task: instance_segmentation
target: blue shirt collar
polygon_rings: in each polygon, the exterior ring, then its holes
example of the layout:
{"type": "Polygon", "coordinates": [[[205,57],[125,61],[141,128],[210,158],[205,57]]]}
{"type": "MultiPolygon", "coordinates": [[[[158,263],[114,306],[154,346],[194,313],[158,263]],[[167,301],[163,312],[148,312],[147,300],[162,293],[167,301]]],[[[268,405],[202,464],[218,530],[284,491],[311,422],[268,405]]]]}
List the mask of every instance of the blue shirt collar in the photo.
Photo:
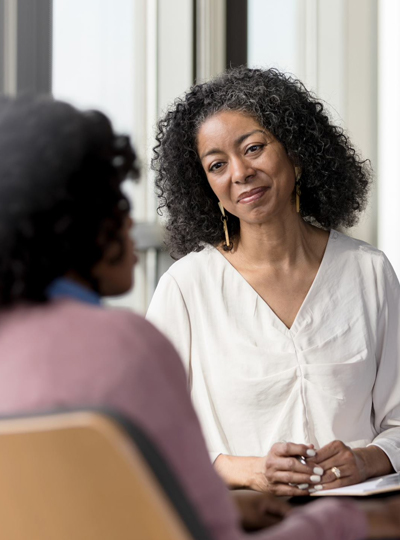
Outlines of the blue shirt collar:
{"type": "Polygon", "coordinates": [[[101,305],[101,298],[97,293],[68,278],[60,277],[62,278],[57,278],[47,287],[46,292],[49,299],[55,299],[69,297],[87,303],[95,305],[101,305]]]}

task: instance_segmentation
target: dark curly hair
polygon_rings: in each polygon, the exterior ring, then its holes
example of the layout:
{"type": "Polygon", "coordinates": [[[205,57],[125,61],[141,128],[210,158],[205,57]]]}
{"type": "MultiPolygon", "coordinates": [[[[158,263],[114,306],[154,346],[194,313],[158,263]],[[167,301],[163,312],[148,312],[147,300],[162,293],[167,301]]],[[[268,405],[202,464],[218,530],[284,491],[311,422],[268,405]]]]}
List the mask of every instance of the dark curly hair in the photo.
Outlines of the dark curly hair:
{"type": "MultiPolygon", "coordinates": [[[[156,173],[156,189],[160,200],[158,210],[161,215],[163,207],[167,209],[167,243],[173,255],[178,257],[193,251],[201,251],[203,241],[217,246],[224,239],[217,199],[210,187],[197,152],[197,133],[202,123],[217,112],[229,110],[240,111],[253,117],[281,143],[292,161],[302,169],[301,181],[301,215],[307,221],[325,229],[353,226],[366,204],[371,177],[370,162],[361,160],[342,129],[332,124],[322,103],[311,94],[300,81],[275,69],[262,70],[241,67],[232,69],[211,81],[193,86],[183,97],[176,100],[173,106],[158,123],[157,144],[153,150],[152,166],[156,173]]],[[[239,234],[239,219],[229,214],[228,226],[231,237],[239,234]]]]}
{"type": "Polygon", "coordinates": [[[121,229],[130,205],[121,190],[121,183],[130,172],[135,179],[139,173],[134,152],[127,137],[114,135],[109,119],[98,111],[80,112],[68,104],[45,97],[25,96],[16,99],[0,97],[0,307],[23,301],[41,302],[46,300],[46,288],[56,278],[73,269],[96,289],[97,285],[91,274],[93,266],[100,260],[110,243],[118,242],[122,251],[121,229]]]}

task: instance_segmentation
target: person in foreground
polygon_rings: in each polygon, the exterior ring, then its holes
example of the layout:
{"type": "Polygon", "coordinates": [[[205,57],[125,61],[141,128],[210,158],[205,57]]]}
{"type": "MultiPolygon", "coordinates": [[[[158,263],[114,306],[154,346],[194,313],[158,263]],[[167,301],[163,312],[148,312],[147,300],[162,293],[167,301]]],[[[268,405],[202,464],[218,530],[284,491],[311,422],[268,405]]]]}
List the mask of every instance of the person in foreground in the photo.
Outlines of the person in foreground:
{"type": "MultiPolygon", "coordinates": [[[[120,411],[139,424],[153,440],[171,466],[214,540],[243,540],[248,536],[240,528],[237,514],[228,491],[210,463],[200,426],[190,400],[182,364],[173,347],[149,322],[131,312],[103,309],[100,297],[121,294],[131,288],[133,266],[136,260],[130,234],[129,205],[121,190],[121,183],[128,172],[138,176],[134,153],[127,138],[114,135],[109,120],[99,112],[79,112],[67,104],[43,98],[20,98],[15,100],[2,98],[0,105],[0,413],[5,414],[67,407],[105,405],[120,411]]],[[[384,505],[377,503],[365,510],[350,501],[320,501],[289,514],[283,522],[270,529],[256,533],[254,538],[270,540],[302,539],[319,540],[375,538],[381,536],[394,537],[400,534],[400,499],[394,499],[384,505]]],[[[250,528],[268,523],[268,512],[280,518],[287,513],[287,505],[267,495],[247,492],[248,497],[239,499],[244,521],[250,528]]]]}
{"type": "Polygon", "coordinates": [[[217,471],[231,488],[243,487],[283,495],[297,495],[344,486],[400,469],[400,286],[386,255],[372,246],[336,231],[354,224],[366,203],[371,174],[367,163],[360,160],[343,131],[331,123],[321,103],[298,81],[275,70],[236,68],[207,83],[196,85],[160,119],[153,163],[161,208],[166,208],[170,250],[181,259],[162,276],[146,316],[174,343],[186,367],[192,397],[217,471]],[[296,457],[300,454],[306,458],[302,464],[296,457]]]}

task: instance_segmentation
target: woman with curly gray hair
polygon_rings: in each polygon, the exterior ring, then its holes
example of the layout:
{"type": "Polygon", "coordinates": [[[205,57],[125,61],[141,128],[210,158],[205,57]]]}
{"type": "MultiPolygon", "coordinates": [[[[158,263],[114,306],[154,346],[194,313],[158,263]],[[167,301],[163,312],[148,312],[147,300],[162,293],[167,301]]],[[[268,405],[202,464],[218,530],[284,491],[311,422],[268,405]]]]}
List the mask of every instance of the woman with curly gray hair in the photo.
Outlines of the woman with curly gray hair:
{"type": "Polygon", "coordinates": [[[371,175],[368,162],[361,160],[342,129],[333,125],[322,104],[297,80],[275,70],[236,68],[207,83],[196,85],[172,106],[159,123],[153,164],[161,207],[167,210],[168,242],[172,253],[180,258],[161,279],[149,309],[148,318],[171,339],[179,351],[187,371],[193,401],[199,415],[215,467],[231,488],[245,487],[282,495],[297,495],[349,485],[400,469],[400,363],[400,286],[384,253],[337,230],[354,224],[366,204],[371,175]]]}

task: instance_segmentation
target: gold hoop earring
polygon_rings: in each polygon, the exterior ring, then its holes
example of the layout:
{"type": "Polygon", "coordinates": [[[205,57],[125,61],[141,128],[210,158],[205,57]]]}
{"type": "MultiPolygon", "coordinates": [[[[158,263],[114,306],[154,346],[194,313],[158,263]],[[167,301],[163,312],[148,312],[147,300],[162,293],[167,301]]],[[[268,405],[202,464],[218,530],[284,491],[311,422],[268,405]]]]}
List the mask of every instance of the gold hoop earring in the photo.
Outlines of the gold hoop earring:
{"type": "Polygon", "coordinates": [[[232,250],[233,246],[233,245],[230,241],[228,227],[227,225],[228,217],[225,213],[225,210],[221,202],[218,202],[218,205],[222,214],[221,219],[223,223],[223,227],[225,236],[225,243],[223,247],[224,251],[228,251],[232,250]]]}
{"type": "Polygon", "coordinates": [[[300,167],[295,167],[295,176],[296,180],[295,185],[295,196],[296,212],[300,214],[300,201],[301,191],[300,187],[301,169],[300,167]]]}

